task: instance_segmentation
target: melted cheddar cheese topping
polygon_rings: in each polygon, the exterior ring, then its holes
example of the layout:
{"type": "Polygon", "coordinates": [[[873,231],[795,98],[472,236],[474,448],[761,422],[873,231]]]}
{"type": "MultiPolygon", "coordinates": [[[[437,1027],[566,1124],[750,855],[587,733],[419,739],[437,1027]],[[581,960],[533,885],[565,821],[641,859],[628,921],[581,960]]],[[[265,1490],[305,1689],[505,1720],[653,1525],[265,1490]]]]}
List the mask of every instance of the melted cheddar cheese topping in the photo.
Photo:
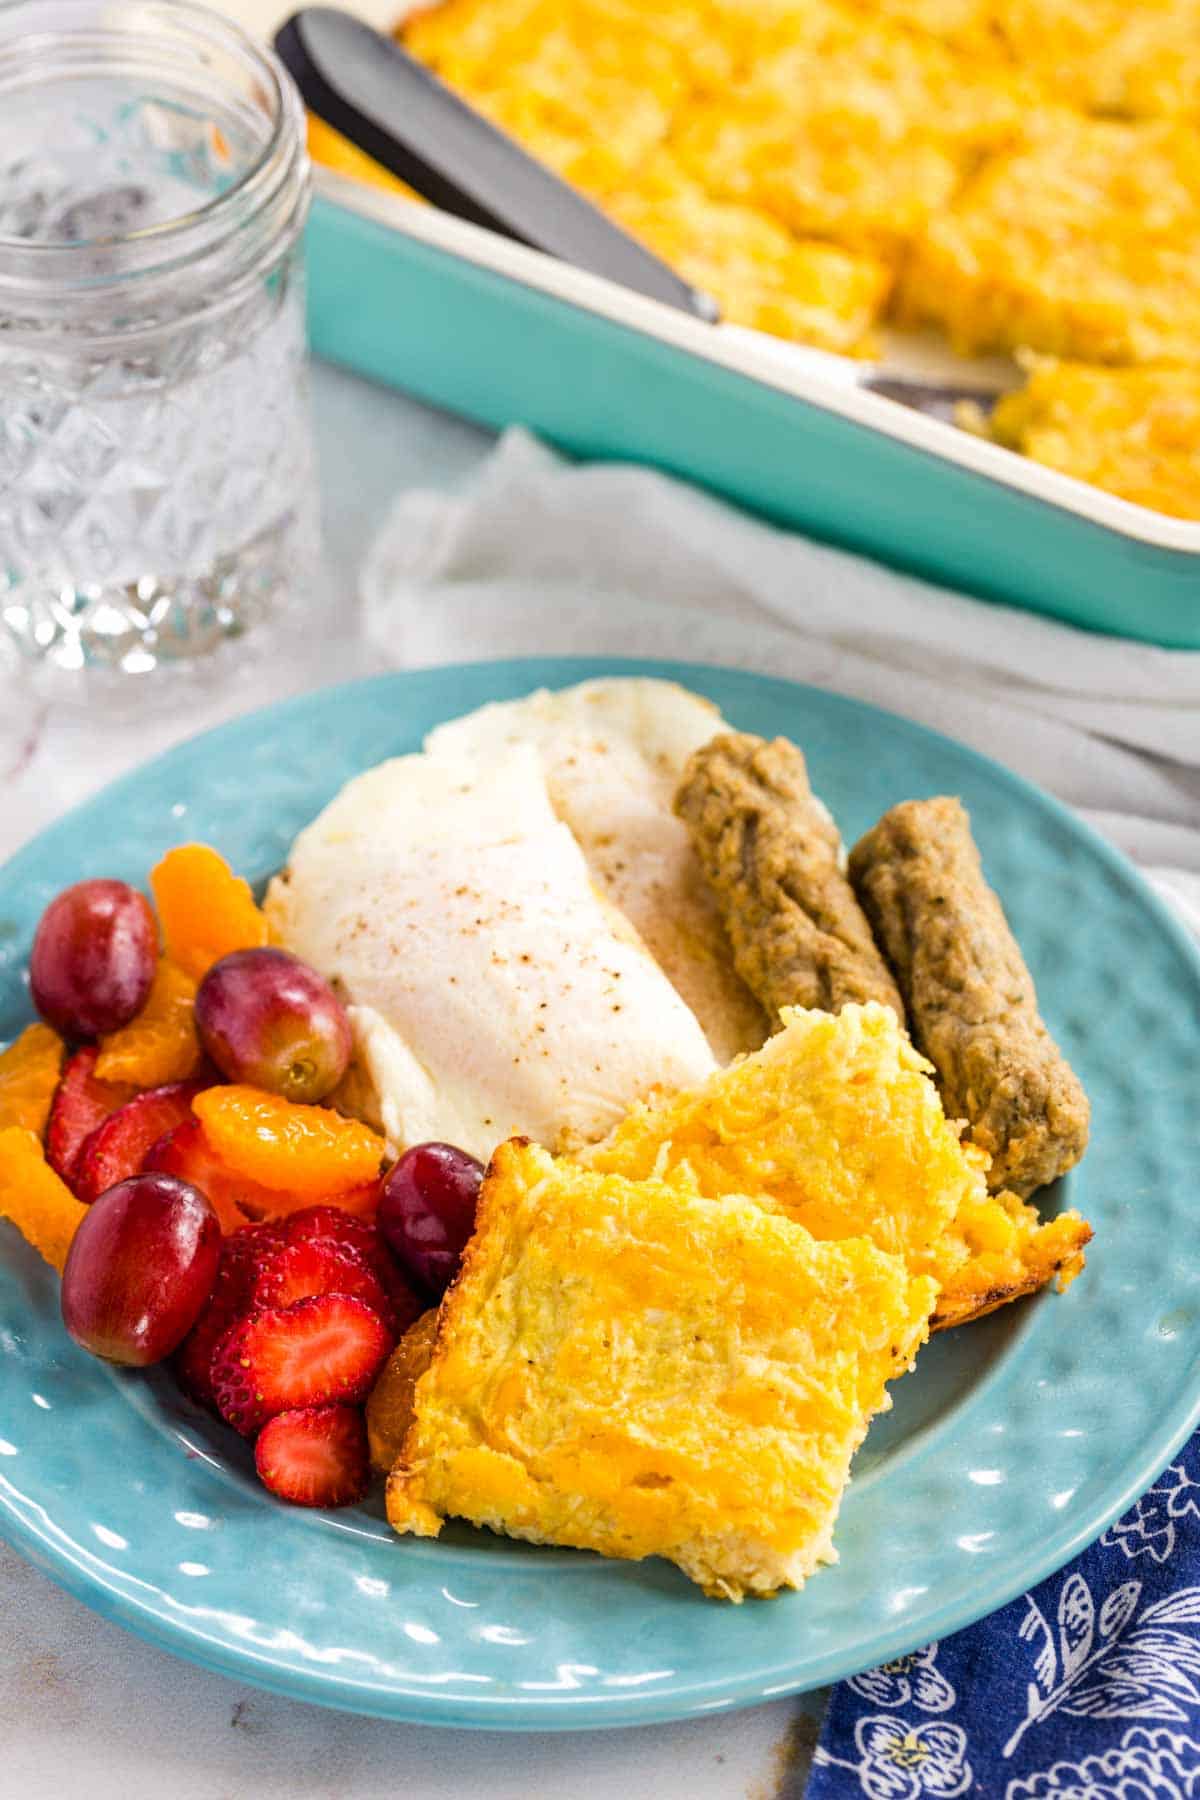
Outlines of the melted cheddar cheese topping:
{"type": "Polygon", "coordinates": [[[621,1558],[668,1557],[711,1594],[732,1599],[799,1586],[820,1562],[833,1560],[832,1529],[853,1456],[873,1413],[889,1404],[885,1384],[908,1368],[927,1333],[935,1286],[862,1238],[822,1244],[789,1218],[741,1197],[708,1201],[674,1183],[588,1171],[517,1139],[496,1151],[481,1194],[477,1227],[458,1280],[442,1304],[432,1356],[412,1395],[413,1419],[387,1489],[388,1520],[399,1531],[436,1536],[448,1514],[530,1541],[588,1548],[621,1558]]]}

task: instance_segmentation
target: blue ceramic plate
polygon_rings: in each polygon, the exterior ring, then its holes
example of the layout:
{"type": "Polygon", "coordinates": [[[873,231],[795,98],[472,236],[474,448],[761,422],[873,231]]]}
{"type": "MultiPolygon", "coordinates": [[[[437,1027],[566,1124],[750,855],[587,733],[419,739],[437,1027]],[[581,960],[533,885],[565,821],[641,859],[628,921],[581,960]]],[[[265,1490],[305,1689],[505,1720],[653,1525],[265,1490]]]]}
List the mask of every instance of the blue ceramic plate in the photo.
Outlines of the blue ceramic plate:
{"type": "Polygon", "coordinates": [[[64,1337],[55,1276],[0,1223],[0,1527],[17,1548],[77,1596],[150,1639],[210,1667],[307,1700],[433,1724],[543,1729],[645,1722],[726,1708],[830,1681],[968,1624],[1065,1562],[1153,1481],[1200,1413],[1200,1261],[1193,1218],[1200,1083],[1200,959],[1132,870],[1056,804],[979,756],[903,721],[827,693],[714,668],[529,661],[400,674],[299,699],[202,736],[120,782],[46,832],[0,872],[0,1036],[12,1035],[30,1013],[22,974],[36,917],[56,889],[85,875],[114,874],[139,883],[166,846],[195,837],[215,843],[241,872],[260,880],[280,864],[295,833],[356,770],[416,746],[433,724],[479,704],[605,672],[661,673],[711,696],[737,727],[795,737],[849,839],[899,798],[954,791],[969,805],[986,862],[1033,968],[1049,1022],[1092,1094],[1095,1133],[1086,1161],[1056,1200],[1080,1205],[1097,1227],[1087,1271],[1066,1297],[1041,1296],[932,1343],[861,1452],[838,1530],[841,1560],[800,1594],[734,1608],[707,1601],[666,1563],[627,1564],[515,1545],[455,1525],[435,1544],[392,1538],[377,1495],[360,1509],[325,1515],[281,1508],[256,1484],[246,1446],[184,1402],[165,1376],[119,1374],[86,1357],[64,1337]]]}

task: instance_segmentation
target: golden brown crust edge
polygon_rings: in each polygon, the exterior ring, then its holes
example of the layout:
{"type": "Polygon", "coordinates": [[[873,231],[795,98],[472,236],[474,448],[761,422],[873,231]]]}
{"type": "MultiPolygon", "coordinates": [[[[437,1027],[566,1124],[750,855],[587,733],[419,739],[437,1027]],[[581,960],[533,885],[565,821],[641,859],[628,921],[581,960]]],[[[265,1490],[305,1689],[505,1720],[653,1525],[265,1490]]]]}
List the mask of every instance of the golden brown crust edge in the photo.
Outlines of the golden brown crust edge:
{"type": "MultiPolygon", "coordinates": [[[[970,1281],[970,1263],[963,1281],[952,1279],[942,1287],[931,1320],[931,1334],[979,1319],[1013,1301],[1032,1294],[1053,1282],[1062,1294],[1085,1267],[1085,1250],[1094,1235],[1091,1225],[1077,1213],[1070,1210],[1039,1226],[1034,1235],[1019,1278],[996,1280],[996,1271],[970,1281]]],[[[986,1257],[976,1267],[978,1272],[987,1268],[986,1257]]]]}
{"type": "MultiPolygon", "coordinates": [[[[446,1291],[436,1313],[436,1325],[430,1334],[425,1375],[437,1360],[441,1347],[453,1328],[459,1310],[465,1305],[465,1296],[476,1262],[485,1256],[484,1243],[499,1172],[506,1157],[515,1149],[525,1148],[531,1140],[517,1136],[499,1145],[491,1158],[478,1196],[475,1231],[466,1245],[456,1277],[446,1291]]],[[[389,1475],[386,1488],[386,1509],[389,1522],[396,1531],[421,1536],[438,1536],[443,1520],[421,1497],[419,1471],[413,1467],[417,1441],[417,1415],[422,1376],[414,1383],[412,1402],[413,1417],[406,1433],[401,1452],[389,1475]]]]}

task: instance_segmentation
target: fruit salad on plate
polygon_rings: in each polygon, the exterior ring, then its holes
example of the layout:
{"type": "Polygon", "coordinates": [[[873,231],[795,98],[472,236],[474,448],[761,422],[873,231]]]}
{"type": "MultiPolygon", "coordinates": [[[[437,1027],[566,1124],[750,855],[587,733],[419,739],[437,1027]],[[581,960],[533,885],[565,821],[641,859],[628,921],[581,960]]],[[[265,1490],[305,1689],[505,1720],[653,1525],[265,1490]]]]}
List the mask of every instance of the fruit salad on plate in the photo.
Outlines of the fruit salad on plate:
{"type": "Polygon", "coordinates": [[[248,885],[210,847],[188,844],[169,851],[149,876],[154,905],[126,882],[93,878],[66,889],[47,906],[35,935],[29,966],[30,996],[40,1017],[0,1054],[0,1211],[59,1272],[66,1331],[88,1352],[111,1363],[139,1367],[167,1361],[186,1394],[254,1442],[257,1474],[280,1500],[328,1508],[361,1500],[370,1479],[365,1402],[399,1338],[449,1285],[471,1232],[482,1166],[449,1144],[416,1144],[389,1168],[385,1139],[334,1104],[351,1062],[352,1038],[344,1007],[327,981],[298,957],[268,943],[268,927],[248,885]]]}

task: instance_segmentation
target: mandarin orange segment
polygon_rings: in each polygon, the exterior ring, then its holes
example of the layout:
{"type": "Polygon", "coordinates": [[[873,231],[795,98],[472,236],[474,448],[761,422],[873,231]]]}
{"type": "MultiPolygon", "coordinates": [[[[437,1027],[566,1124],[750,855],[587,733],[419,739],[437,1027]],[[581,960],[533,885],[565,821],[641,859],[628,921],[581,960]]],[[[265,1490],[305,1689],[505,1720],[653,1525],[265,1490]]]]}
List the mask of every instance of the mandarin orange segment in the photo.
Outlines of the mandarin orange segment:
{"type": "Polygon", "coordinates": [[[188,844],[168,851],[149,876],[168,958],[198,983],[214,962],[235,950],[261,947],[267,942],[267,922],[255,902],[248,883],[234,874],[223,858],[211,847],[201,844],[188,844]]]}
{"type": "Polygon", "coordinates": [[[171,960],[163,957],[158,964],[151,992],[145,1007],[130,1024],[102,1039],[95,1072],[100,1079],[131,1083],[144,1089],[190,1079],[200,1066],[201,1051],[194,1023],[195,980],[171,960]]]}
{"type": "Polygon", "coordinates": [[[236,1173],[296,1199],[333,1197],[377,1180],[386,1151],[384,1139],[358,1121],[347,1119],[327,1108],[294,1103],[246,1085],[212,1086],[196,1096],[193,1105],[211,1149],[236,1173]]]}
{"type": "Polygon", "coordinates": [[[44,1136],[53,1096],[58,1083],[64,1052],[63,1042],[49,1026],[39,1022],[28,1026],[0,1055],[0,1130],[16,1127],[33,1132],[40,1139],[44,1136]]]}
{"type": "Polygon", "coordinates": [[[9,1219],[46,1261],[61,1273],[76,1229],[88,1209],[78,1201],[46,1161],[39,1139],[33,1132],[16,1126],[0,1130],[0,1216],[9,1219]]]}

